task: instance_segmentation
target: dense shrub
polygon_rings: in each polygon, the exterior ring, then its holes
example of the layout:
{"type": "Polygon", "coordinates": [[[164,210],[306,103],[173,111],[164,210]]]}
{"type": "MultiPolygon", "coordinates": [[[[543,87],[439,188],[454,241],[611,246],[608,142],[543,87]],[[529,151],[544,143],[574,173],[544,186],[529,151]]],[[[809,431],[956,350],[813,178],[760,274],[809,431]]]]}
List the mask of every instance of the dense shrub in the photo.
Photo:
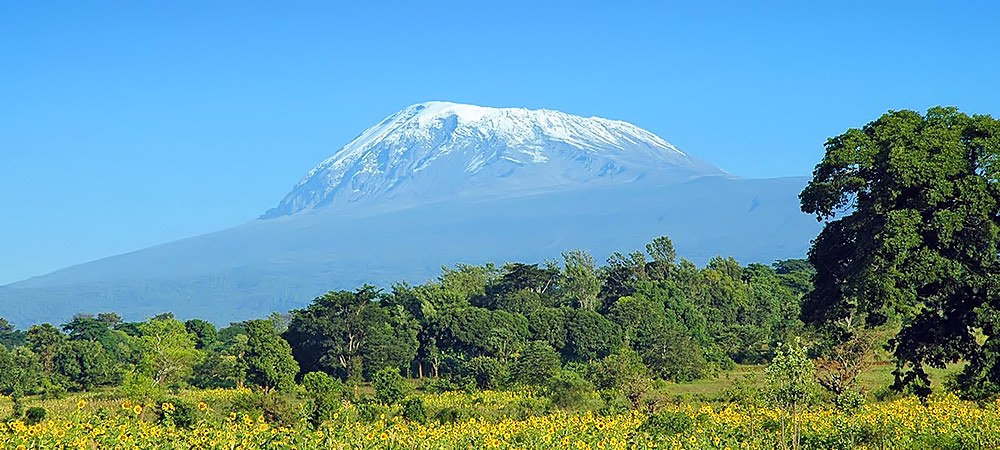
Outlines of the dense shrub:
{"type": "Polygon", "coordinates": [[[545,398],[530,398],[524,398],[509,406],[504,410],[503,415],[509,417],[519,420],[523,420],[532,417],[545,415],[550,412],[552,404],[550,400],[545,398]]]}
{"type": "Polygon", "coordinates": [[[639,427],[638,431],[647,433],[658,436],[670,436],[682,433],[688,430],[693,425],[694,420],[686,414],[682,412],[672,411],[663,411],[649,416],[643,424],[639,427]]]}
{"type": "Polygon", "coordinates": [[[302,384],[309,402],[309,420],[315,427],[324,421],[331,419],[341,403],[342,393],[342,385],[339,379],[335,379],[324,372],[310,372],[303,377],[302,384]]]}
{"type": "Polygon", "coordinates": [[[408,397],[403,403],[402,415],[403,414],[404,419],[423,424],[427,422],[427,410],[423,400],[421,397],[408,397]]]}
{"type": "Polygon", "coordinates": [[[191,428],[198,422],[198,410],[196,406],[188,401],[178,397],[171,396],[159,398],[153,410],[156,414],[158,420],[162,425],[184,428],[191,428]]]}
{"type": "Polygon", "coordinates": [[[308,417],[308,410],[301,402],[297,402],[294,396],[287,394],[273,391],[268,393],[257,391],[241,390],[230,397],[230,411],[241,415],[248,415],[252,417],[264,417],[269,423],[290,426],[308,417]]]}
{"type": "Polygon", "coordinates": [[[378,403],[362,403],[357,405],[358,417],[361,421],[370,422],[377,422],[390,415],[391,411],[386,405],[378,403]]]}
{"type": "Polygon", "coordinates": [[[47,412],[45,408],[36,406],[28,408],[25,413],[25,420],[27,424],[32,425],[39,423],[45,420],[47,416],[47,412]]]}
{"type": "Polygon", "coordinates": [[[545,391],[546,395],[550,397],[555,406],[566,409],[580,409],[586,407],[591,401],[595,400],[594,385],[575,372],[565,370],[561,370],[554,375],[547,385],[545,391]]]}
{"type": "Polygon", "coordinates": [[[460,387],[452,381],[446,378],[431,378],[424,382],[422,386],[426,392],[437,394],[445,392],[460,390],[460,387]]]}
{"type": "Polygon", "coordinates": [[[372,385],[375,391],[375,398],[379,401],[388,405],[394,405],[405,397],[408,389],[404,379],[400,374],[399,370],[392,368],[385,368],[374,374],[372,378],[372,385]]]}
{"type": "Polygon", "coordinates": [[[433,416],[435,420],[442,424],[458,422],[466,420],[474,416],[474,415],[470,409],[464,407],[448,406],[440,410],[433,416]]]}
{"type": "Polygon", "coordinates": [[[495,389],[501,386],[505,382],[508,375],[506,365],[494,358],[481,356],[473,358],[466,364],[466,370],[469,376],[475,380],[476,387],[480,389],[495,389]]]}

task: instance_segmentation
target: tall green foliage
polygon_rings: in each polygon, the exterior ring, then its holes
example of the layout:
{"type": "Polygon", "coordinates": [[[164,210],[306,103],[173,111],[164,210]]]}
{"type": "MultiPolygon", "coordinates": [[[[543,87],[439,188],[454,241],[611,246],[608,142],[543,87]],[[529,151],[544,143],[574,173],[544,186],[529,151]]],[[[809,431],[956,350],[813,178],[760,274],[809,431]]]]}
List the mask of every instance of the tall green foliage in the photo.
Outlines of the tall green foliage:
{"type": "Polygon", "coordinates": [[[22,331],[16,330],[13,324],[12,324],[4,318],[0,317],[0,345],[10,348],[24,344],[25,333],[22,331]]]}
{"type": "Polygon", "coordinates": [[[111,356],[100,343],[88,340],[73,340],[61,352],[56,355],[55,362],[57,372],[67,378],[69,382],[83,390],[88,390],[98,386],[107,385],[114,385],[120,383],[122,374],[121,367],[111,356]]]}
{"type": "MultiPolygon", "coordinates": [[[[565,252],[562,266],[550,261],[542,264],[462,265],[444,269],[438,280],[418,285],[397,283],[387,293],[368,285],[353,291],[332,291],[317,298],[306,308],[257,320],[234,323],[219,329],[212,323],[195,318],[182,323],[166,312],[143,322],[125,322],[115,313],[80,314],[59,328],[46,324],[32,326],[23,336],[25,344],[18,355],[28,355],[40,372],[34,391],[56,394],[66,389],[84,389],[120,383],[126,396],[137,397],[190,383],[202,388],[253,385],[269,390],[290,387],[294,375],[319,372],[355,382],[392,372],[404,377],[445,376],[453,379],[433,382],[438,387],[464,385],[473,377],[482,388],[504,385],[508,380],[537,386],[548,383],[564,364],[580,374],[586,365],[614,367],[635,363],[645,375],[681,382],[709,375],[715,367],[732,364],[732,360],[757,361],[768,356],[772,345],[797,329],[795,309],[809,265],[793,261],[776,262],[775,269],[760,265],[740,266],[734,259],[716,258],[704,269],[676,256],[669,238],[659,236],[645,247],[645,252],[612,255],[605,267],[596,267],[590,255],[582,251],[565,252]]],[[[0,320],[0,335],[7,347],[17,338],[11,325],[0,320]]]]}
{"type": "Polygon", "coordinates": [[[800,448],[801,430],[798,415],[808,403],[814,391],[814,367],[812,361],[808,358],[805,348],[796,340],[792,345],[779,346],[771,363],[765,370],[765,377],[770,398],[773,403],[787,412],[789,417],[781,416],[782,432],[782,447],[787,449],[789,442],[794,449],[800,448]]]}
{"type": "Polygon", "coordinates": [[[386,313],[374,302],[378,292],[374,287],[366,285],[354,292],[344,291],[330,292],[316,299],[306,309],[292,311],[292,318],[284,337],[291,344],[293,352],[303,371],[325,370],[329,373],[342,374],[347,377],[360,378],[363,370],[363,356],[369,339],[373,333],[373,328],[385,323],[387,319],[386,313]]]}
{"type": "Polygon", "coordinates": [[[140,334],[138,341],[142,354],[140,367],[144,374],[151,378],[154,384],[162,386],[186,383],[201,355],[195,348],[194,337],[188,333],[183,323],[175,319],[163,317],[159,319],[155,318],[139,325],[140,334]]]}
{"type": "Polygon", "coordinates": [[[44,375],[41,365],[36,355],[24,347],[18,347],[10,350],[0,345],[0,393],[13,397],[19,397],[31,392],[40,385],[44,375]]]}
{"type": "Polygon", "coordinates": [[[307,397],[309,398],[310,420],[313,425],[317,426],[326,420],[330,420],[341,404],[342,390],[342,386],[339,380],[331,377],[327,374],[323,372],[309,372],[303,376],[302,385],[305,389],[307,397]]]}
{"type": "Polygon", "coordinates": [[[247,367],[246,377],[247,381],[263,388],[267,391],[274,389],[290,391],[295,385],[295,377],[299,371],[299,366],[292,356],[291,348],[287,342],[278,335],[273,323],[269,320],[254,320],[246,323],[247,337],[247,348],[244,356],[247,367]]]}
{"type": "Polygon", "coordinates": [[[397,369],[385,368],[375,373],[372,377],[372,386],[375,391],[375,398],[379,401],[388,405],[393,405],[402,400],[406,395],[409,389],[404,380],[397,369]]]}
{"type": "Polygon", "coordinates": [[[598,297],[601,287],[601,282],[597,274],[597,269],[590,254],[579,249],[562,253],[564,261],[563,276],[561,287],[562,294],[569,304],[581,309],[594,310],[598,309],[598,297]]]}
{"type": "Polygon", "coordinates": [[[816,167],[811,181],[800,195],[802,210],[827,223],[810,250],[809,259],[817,271],[814,291],[806,298],[803,316],[809,322],[835,332],[861,320],[871,327],[893,322],[901,329],[890,343],[896,363],[896,387],[911,386],[920,394],[929,394],[929,379],[924,366],[940,367],[963,358],[969,362],[959,379],[966,395],[980,397],[1000,395],[1000,315],[998,309],[998,232],[1000,228],[1000,167],[996,164],[1000,148],[1000,122],[988,116],[968,116],[953,108],[936,107],[924,115],[911,111],[891,111],[860,129],[852,129],[827,141],[824,158],[816,167]]]}
{"type": "Polygon", "coordinates": [[[528,343],[515,362],[512,369],[512,374],[514,379],[519,382],[531,385],[542,385],[560,369],[560,358],[558,354],[547,342],[541,341],[533,341],[528,343]]]}
{"type": "Polygon", "coordinates": [[[38,356],[42,367],[45,373],[50,376],[55,373],[55,359],[57,355],[66,345],[67,339],[57,328],[50,324],[31,325],[26,334],[26,343],[33,353],[38,356]]]}

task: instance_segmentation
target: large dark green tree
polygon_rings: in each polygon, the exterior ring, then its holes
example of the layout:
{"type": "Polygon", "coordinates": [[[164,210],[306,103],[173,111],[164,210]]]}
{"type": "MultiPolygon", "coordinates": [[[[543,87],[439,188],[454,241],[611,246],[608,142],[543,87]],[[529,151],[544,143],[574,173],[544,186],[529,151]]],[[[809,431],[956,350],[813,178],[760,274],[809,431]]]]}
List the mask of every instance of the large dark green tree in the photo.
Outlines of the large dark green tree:
{"type": "Polygon", "coordinates": [[[431,328],[441,349],[453,355],[482,356],[495,357],[505,362],[524,345],[529,334],[528,321],[521,315],[499,310],[491,310],[475,307],[445,311],[431,328]]]}
{"type": "Polygon", "coordinates": [[[417,353],[421,327],[406,306],[417,307],[417,294],[410,289],[403,286],[394,289],[394,294],[383,295],[373,286],[366,285],[354,292],[344,291],[330,292],[316,299],[305,309],[292,311],[289,325],[283,336],[291,346],[293,354],[303,373],[320,370],[336,376],[358,379],[370,376],[383,368],[409,368],[417,353]],[[375,301],[381,297],[381,302],[375,301]]]}
{"type": "Polygon", "coordinates": [[[860,322],[872,327],[888,323],[900,329],[890,345],[896,361],[896,387],[912,386],[920,395],[930,392],[926,366],[939,367],[964,359],[969,362],[959,380],[967,396],[992,396],[1000,393],[1000,305],[998,251],[1000,190],[997,160],[1000,149],[1000,122],[988,116],[968,116],[953,108],[936,107],[924,115],[911,111],[891,111],[860,129],[852,129],[827,141],[825,155],[814,171],[812,180],[800,195],[802,210],[828,222],[810,250],[809,260],[815,268],[814,289],[803,302],[803,319],[842,335],[860,322]]]}
{"type": "Polygon", "coordinates": [[[354,292],[344,291],[330,292],[316,299],[305,309],[292,311],[292,319],[288,329],[283,336],[291,346],[293,354],[304,372],[323,370],[329,373],[349,377],[360,378],[363,370],[363,358],[369,339],[373,333],[373,328],[384,324],[388,318],[386,313],[375,301],[378,295],[378,290],[372,286],[366,285],[354,292]]]}
{"type": "Polygon", "coordinates": [[[589,362],[606,356],[619,348],[622,343],[621,329],[613,322],[593,311],[578,309],[566,310],[567,345],[563,348],[563,353],[566,360],[581,362],[589,362]]]}
{"type": "Polygon", "coordinates": [[[214,324],[204,320],[198,319],[191,319],[184,323],[186,331],[194,336],[196,348],[200,350],[209,349],[216,344],[218,337],[218,331],[214,324]]]}
{"type": "Polygon", "coordinates": [[[96,341],[100,339],[109,331],[111,326],[109,323],[96,318],[88,314],[76,314],[71,321],[62,325],[62,331],[67,333],[71,340],[83,340],[96,341]]]}
{"type": "Polygon", "coordinates": [[[55,373],[55,365],[54,361],[56,356],[66,345],[67,339],[56,327],[47,323],[38,325],[34,325],[29,328],[25,337],[28,348],[38,357],[44,371],[46,375],[50,376],[55,373]]]}
{"type": "Polygon", "coordinates": [[[14,325],[9,322],[4,318],[0,317],[0,344],[8,348],[19,346],[24,344],[25,334],[23,331],[16,330],[14,325]]]}
{"type": "Polygon", "coordinates": [[[121,368],[118,364],[99,342],[85,339],[76,339],[68,343],[56,356],[54,361],[58,373],[63,376],[71,383],[70,387],[79,388],[85,391],[104,385],[113,385],[119,383],[122,377],[121,368]]]}

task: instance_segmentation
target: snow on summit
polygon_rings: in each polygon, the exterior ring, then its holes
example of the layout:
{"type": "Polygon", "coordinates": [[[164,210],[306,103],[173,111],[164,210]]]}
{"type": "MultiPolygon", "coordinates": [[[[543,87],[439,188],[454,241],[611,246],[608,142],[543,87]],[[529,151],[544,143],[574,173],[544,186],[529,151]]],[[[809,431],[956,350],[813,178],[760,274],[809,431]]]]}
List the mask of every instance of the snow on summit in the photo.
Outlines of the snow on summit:
{"type": "Polygon", "coordinates": [[[583,185],[633,183],[640,180],[667,183],[679,182],[706,175],[724,175],[723,171],[681,151],[655,134],[626,122],[594,117],[586,118],[551,110],[532,110],[521,108],[495,108],[445,102],[428,102],[413,105],[387,117],[310,170],[277,207],[268,211],[262,218],[279,217],[317,208],[395,205],[401,207],[456,198],[507,197],[570,189],[583,185]]]}

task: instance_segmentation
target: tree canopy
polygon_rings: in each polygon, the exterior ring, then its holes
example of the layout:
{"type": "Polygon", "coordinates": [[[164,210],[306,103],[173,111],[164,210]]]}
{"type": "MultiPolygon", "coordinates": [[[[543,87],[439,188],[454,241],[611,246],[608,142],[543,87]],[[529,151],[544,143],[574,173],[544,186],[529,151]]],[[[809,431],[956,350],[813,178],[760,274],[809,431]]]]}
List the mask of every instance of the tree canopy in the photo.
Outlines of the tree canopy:
{"type": "Polygon", "coordinates": [[[1000,392],[1000,310],[997,245],[1000,228],[1000,195],[997,160],[1000,149],[1000,122],[988,116],[969,116],[953,108],[935,107],[923,115],[912,111],[891,111],[860,129],[852,129],[827,141],[824,156],[800,197],[802,210],[827,223],[809,252],[809,260],[816,269],[814,289],[803,302],[804,319],[842,337],[860,322],[870,326],[888,325],[900,328],[890,345],[896,361],[896,387],[912,386],[921,395],[930,392],[925,366],[939,367],[963,359],[969,362],[961,378],[967,395],[995,395],[1000,392]]]}

